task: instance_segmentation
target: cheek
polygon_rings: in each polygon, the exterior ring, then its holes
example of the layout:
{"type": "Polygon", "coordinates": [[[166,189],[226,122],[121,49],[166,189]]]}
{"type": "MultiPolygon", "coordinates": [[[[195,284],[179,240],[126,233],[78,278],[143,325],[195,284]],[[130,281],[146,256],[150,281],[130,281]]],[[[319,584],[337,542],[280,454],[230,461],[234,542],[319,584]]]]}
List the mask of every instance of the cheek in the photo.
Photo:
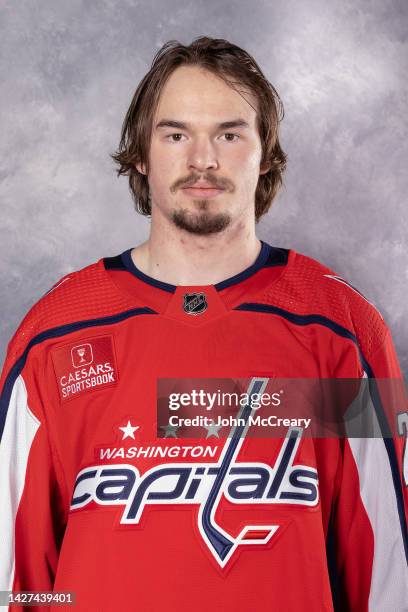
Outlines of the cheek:
{"type": "Polygon", "coordinates": [[[166,156],[160,157],[155,156],[154,163],[150,164],[149,182],[152,190],[157,194],[167,192],[169,188],[169,184],[173,183],[175,179],[174,172],[174,164],[172,165],[170,160],[166,156]]]}
{"type": "Polygon", "coordinates": [[[252,170],[259,170],[260,164],[262,157],[262,149],[258,146],[254,146],[250,151],[248,157],[248,163],[251,167],[252,170]]]}
{"type": "Polygon", "coordinates": [[[261,158],[261,153],[258,147],[254,146],[252,147],[244,147],[238,149],[229,156],[232,164],[237,171],[239,175],[244,174],[246,175],[256,173],[259,169],[260,162],[261,158]]]}
{"type": "Polygon", "coordinates": [[[159,175],[163,172],[167,173],[166,172],[171,165],[171,156],[167,155],[160,146],[156,146],[152,142],[150,151],[149,160],[150,168],[152,173],[159,175]]]}
{"type": "Polygon", "coordinates": [[[234,180],[238,186],[239,184],[244,192],[252,192],[255,188],[258,182],[260,166],[260,155],[258,150],[254,148],[255,149],[246,150],[236,155],[233,161],[233,168],[234,180]]]}

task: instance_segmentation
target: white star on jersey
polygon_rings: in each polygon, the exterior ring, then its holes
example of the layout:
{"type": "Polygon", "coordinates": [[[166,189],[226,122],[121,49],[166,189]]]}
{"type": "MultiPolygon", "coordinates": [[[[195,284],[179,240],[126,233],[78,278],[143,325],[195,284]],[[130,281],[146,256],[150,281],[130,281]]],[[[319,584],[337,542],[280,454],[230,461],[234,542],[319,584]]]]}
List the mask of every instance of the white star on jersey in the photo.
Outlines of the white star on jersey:
{"type": "Polygon", "coordinates": [[[207,430],[207,434],[206,438],[208,438],[212,436],[219,438],[219,434],[218,432],[222,427],[222,425],[216,425],[213,420],[209,426],[204,426],[207,430]]]}
{"type": "Polygon", "coordinates": [[[160,428],[165,430],[165,433],[164,437],[172,437],[177,438],[176,432],[179,426],[175,425],[174,426],[169,424],[168,425],[160,426],[160,428]]]}
{"type": "Polygon", "coordinates": [[[119,427],[119,429],[123,431],[123,435],[122,440],[123,440],[128,437],[135,439],[134,431],[140,428],[138,427],[140,426],[132,426],[129,420],[128,419],[127,425],[124,427],[119,427]]]}

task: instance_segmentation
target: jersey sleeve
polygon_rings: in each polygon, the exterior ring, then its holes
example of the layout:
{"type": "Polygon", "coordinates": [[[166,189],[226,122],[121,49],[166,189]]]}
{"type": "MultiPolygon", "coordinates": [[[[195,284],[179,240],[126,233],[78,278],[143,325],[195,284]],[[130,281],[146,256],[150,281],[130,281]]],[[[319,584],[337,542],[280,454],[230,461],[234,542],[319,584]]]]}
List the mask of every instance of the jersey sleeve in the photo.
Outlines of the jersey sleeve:
{"type": "MultiPolygon", "coordinates": [[[[17,355],[14,347],[22,340],[16,335],[9,345],[0,380],[0,516],[1,531],[0,558],[0,591],[52,591],[65,524],[58,464],[50,439],[46,416],[47,408],[43,393],[46,383],[42,380],[38,357],[40,347],[30,351],[27,348],[17,355]],[[37,350],[37,358],[32,354],[37,350]]],[[[9,609],[14,611],[26,608],[12,605],[9,609]]],[[[35,606],[30,606],[29,610],[36,610],[35,606]]]]}
{"type": "Polygon", "coordinates": [[[364,376],[367,377],[363,403],[363,411],[371,412],[370,419],[378,426],[366,437],[346,437],[340,441],[341,451],[341,465],[338,472],[337,495],[333,505],[329,537],[333,536],[331,553],[334,557],[335,574],[334,585],[336,610],[366,612],[403,611],[408,609],[408,567],[407,510],[408,506],[407,485],[404,474],[407,429],[401,426],[403,418],[398,415],[407,415],[407,401],[404,383],[390,331],[388,329],[384,341],[366,361],[363,357],[364,376]]]}

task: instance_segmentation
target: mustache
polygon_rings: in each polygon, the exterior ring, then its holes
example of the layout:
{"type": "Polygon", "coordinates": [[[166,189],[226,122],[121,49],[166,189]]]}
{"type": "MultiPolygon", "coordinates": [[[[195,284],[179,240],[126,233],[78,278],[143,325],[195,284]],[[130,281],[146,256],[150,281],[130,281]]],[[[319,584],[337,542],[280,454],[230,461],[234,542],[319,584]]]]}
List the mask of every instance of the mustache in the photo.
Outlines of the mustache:
{"type": "Polygon", "coordinates": [[[211,185],[211,187],[221,189],[231,189],[231,185],[229,181],[221,177],[216,178],[208,175],[201,177],[196,175],[185,179],[181,179],[176,182],[170,191],[174,192],[179,189],[191,187],[193,185],[201,179],[211,185]]]}

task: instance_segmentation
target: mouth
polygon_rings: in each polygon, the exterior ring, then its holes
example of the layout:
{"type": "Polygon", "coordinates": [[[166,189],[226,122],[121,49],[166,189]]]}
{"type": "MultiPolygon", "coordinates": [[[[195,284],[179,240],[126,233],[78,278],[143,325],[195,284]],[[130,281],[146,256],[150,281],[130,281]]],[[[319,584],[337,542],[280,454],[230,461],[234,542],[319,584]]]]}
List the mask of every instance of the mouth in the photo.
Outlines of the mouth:
{"type": "Polygon", "coordinates": [[[188,195],[192,197],[205,198],[210,198],[215,197],[220,194],[224,192],[224,189],[208,187],[188,187],[181,190],[188,195]]]}

